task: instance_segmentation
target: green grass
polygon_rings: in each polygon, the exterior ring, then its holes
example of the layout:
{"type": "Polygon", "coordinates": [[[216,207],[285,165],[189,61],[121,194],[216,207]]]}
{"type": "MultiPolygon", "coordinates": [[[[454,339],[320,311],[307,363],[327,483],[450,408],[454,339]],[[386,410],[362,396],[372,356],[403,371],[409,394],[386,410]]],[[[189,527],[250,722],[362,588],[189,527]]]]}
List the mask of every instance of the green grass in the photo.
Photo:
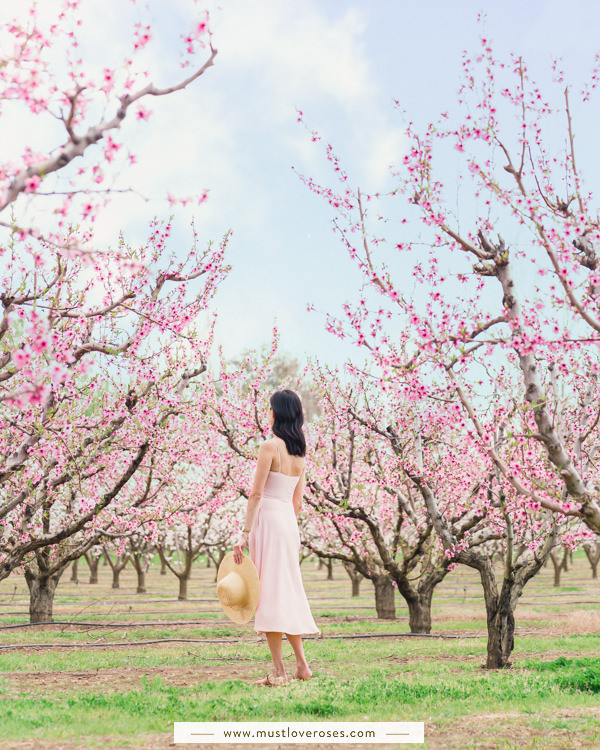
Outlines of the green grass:
{"type": "Polygon", "coordinates": [[[46,697],[21,695],[0,703],[0,724],[4,739],[21,738],[26,725],[29,737],[66,739],[77,736],[82,725],[89,735],[105,733],[107,725],[114,736],[170,731],[175,720],[248,721],[278,721],[283,716],[290,721],[334,720],[343,721],[421,720],[444,707],[442,722],[449,723],[462,715],[489,711],[490,706],[506,711],[519,711],[534,717],[560,702],[560,708],[596,706],[600,674],[600,659],[588,659],[557,659],[550,663],[532,660],[511,671],[485,672],[466,664],[450,671],[447,665],[432,661],[423,668],[376,667],[359,677],[349,674],[339,677],[321,674],[308,683],[294,683],[282,690],[248,689],[247,681],[235,680],[200,682],[184,687],[167,686],[160,678],[142,677],[139,688],[125,692],[91,692],[76,688],[46,697]]]}
{"type": "Polygon", "coordinates": [[[556,677],[558,683],[562,689],[589,693],[600,693],[600,658],[588,658],[588,659],[560,657],[554,661],[548,662],[531,662],[529,667],[537,670],[545,675],[550,674],[556,677]]]}
{"type": "MultiPolygon", "coordinates": [[[[55,620],[121,623],[125,627],[54,626],[0,630],[0,645],[27,644],[28,650],[0,650],[0,748],[26,737],[40,745],[84,738],[84,746],[123,747],[142,743],[145,733],[170,733],[175,720],[425,721],[440,738],[462,726],[468,727],[452,748],[494,748],[543,750],[571,747],[600,747],[597,707],[600,703],[600,633],[585,635],[567,630],[580,620],[574,610],[592,615],[600,604],[580,605],[576,602],[597,600],[597,582],[591,581],[585,559],[576,555],[576,569],[563,574],[563,588],[552,587],[552,570],[546,569],[527,586],[516,613],[517,631],[511,669],[493,672],[482,669],[486,657],[485,612],[478,578],[469,571],[459,571],[442,584],[434,597],[432,633],[455,633],[459,638],[409,637],[406,606],[396,597],[398,620],[384,621],[374,618],[372,586],[364,580],[359,599],[351,599],[346,574],[337,566],[334,581],[325,581],[325,573],[309,565],[302,568],[314,613],[327,638],[305,640],[305,648],[316,677],[278,690],[263,690],[249,684],[270,670],[268,649],[249,626],[241,628],[226,621],[214,604],[214,569],[195,571],[188,602],[177,602],[177,583],[173,576],[159,576],[156,567],[147,574],[148,595],[136,595],[133,571],[124,570],[121,590],[110,590],[110,570],[101,568],[99,585],[82,582],[77,586],[64,578],[56,594],[55,620]],[[165,638],[226,639],[228,643],[169,643],[135,647],[116,644],[165,638]],[[54,683],[40,672],[86,672],[85,680],[66,676],[54,683]],[[75,648],[39,649],[41,643],[75,644],[75,648]],[[372,633],[388,637],[351,639],[342,636],[372,633]],[[96,648],[82,646],[95,640],[107,645],[96,648]],[[514,724],[522,733],[510,735],[514,724]],[[140,672],[153,670],[148,678],[140,672]]],[[[28,602],[23,580],[17,577],[17,592],[12,579],[0,583],[1,625],[27,621],[28,602]]],[[[284,643],[284,658],[289,671],[293,670],[292,650],[284,643]]]]}
{"type": "MultiPolygon", "coordinates": [[[[233,659],[247,660],[261,662],[267,660],[268,652],[265,641],[258,641],[250,628],[234,630],[239,639],[223,644],[198,643],[116,648],[110,644],[121,642],[124,631],[128,640],[150,640],[150,628],[138,629],[129,629],[106,635],[106,648],[77,648],[31,651],[25,656],[22,650],[0,650],[0,673],[41,670],[96,669],[103,666],[112,667],[178,665],[182,666],[209,661],[215,664],[226,664],[233,659]]],[[[442,639],[406,635],[398,638],[372,639],[346,639],[340,638],[306,639],[305,644],[307,654],[320,665],[345,664],[346,673],[359,674],[377,660],[400,659],[419,660],[417,668],[425,671],[433,660],[450,661],[466,657],[478,657],[477,661],[462,664],[461,669],[480,669],[485,660],[486,638],[462,638],[442,639]]],[[[529,636],[515,639],[514,661],[518,661],[520,654],[550,654],[564,651],[584,655],[600,653],[600,635],[575,635],[550,636],[529,636]]],[[[42,632],[28,632],[18,639],[15,632],[10,641],[31,644],[46,642],[78,643],[95,639],[102,635],[104,629],[94,629],[89,633],[65,632],[59,635],[48,629],[42,632]]],[[[165,637],[206,638],[206,630],[187,630],[181,631],[166,630],[165,637]]],[[[337,636],[359,632],[354,622],[337,623],[337,636]]],[[[370,629],[383,633],[394,631],[394,622],[370,623],[370,629]]],[[[211,637],[217,639],[231,635],[230,627],[211,629],[211,637]]],[[[291,660],[291,648],[284,644],[284,654],[291,660]]]]}

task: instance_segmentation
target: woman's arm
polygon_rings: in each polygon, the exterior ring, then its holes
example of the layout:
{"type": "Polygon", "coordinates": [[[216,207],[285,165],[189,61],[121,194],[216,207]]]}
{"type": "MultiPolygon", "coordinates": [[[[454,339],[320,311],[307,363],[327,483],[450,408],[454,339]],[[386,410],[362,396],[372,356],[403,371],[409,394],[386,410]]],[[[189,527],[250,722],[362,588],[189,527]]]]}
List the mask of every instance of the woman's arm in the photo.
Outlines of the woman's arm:
{"type": "Polygon", "coordinates": [[[304,468],[294,491],[293,498],[293,506],[297,518],[302,508],[304,490],[305,488],[305,473],[304,468]]]}
{"type": "Polygon", "coordinates": [[[246,514],[245,518],[244,529],[237,542],[234,546],[234,561],[238,564],[242,562],[242,550],[246,545],[248,538],[262,495],[267,478],[272,465],[275,449],[274,445],[270,441],[262,444],[259,449],[258,454],[258,458],[252,486],[248,499],[246,514]]]}

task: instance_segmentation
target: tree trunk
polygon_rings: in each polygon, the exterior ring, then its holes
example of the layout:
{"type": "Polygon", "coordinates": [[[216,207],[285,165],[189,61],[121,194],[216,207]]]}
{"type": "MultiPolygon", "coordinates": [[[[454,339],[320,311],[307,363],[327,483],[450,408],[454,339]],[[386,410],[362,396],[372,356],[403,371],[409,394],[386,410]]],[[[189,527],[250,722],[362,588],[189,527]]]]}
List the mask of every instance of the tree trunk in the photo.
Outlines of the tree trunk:
{"type": "Polygon", "coordinates": [[[592,571],[592,578],[597,580],[598,576],[598,564],[600,560],[600,544],[587,544],[583,547],[591,567],[592,571]]]}
{"type": "Polygon", "coordinates": [[[512,554],[507,552],[507,565],[504,571],[502,586],[499,594],[492,565],[480,565],[480,574],[485,598],[488,636],[486,669],[497,669],[506,667],[509,663],[509,658],[514,648],[514,636],[515,624],[514,613],[519,599],[528,581],[537,574],[547,556],[551,554],[557,533],[554,525],[543,546],[534,553],[526,551],[521,559],[511,562],[512,554]]]}
{"type": "Polygon", "coordinates": [[[514,633],[515,625],[514,614],[510,605],[510,598],[507,597],[508,601],[504,601],[501,596],[496,611],[488,614],[487,620],[488,636],[486,669],[497,669],[506,667],[514,646],[514,633]]]}
{"type": "Polygon", "coordinates": [[[343,564],[346,571],[351,581],[352,597],[359,597],[360,584],[363,578],[362,574],[356,569],[355,565],[349,562],[344,561],[343,564]]]}
{"type": "Polygon", "coordinates": [[[64,569],[59,572],[50,575],[38,574],[25,567],[25,577],[30,593],[30,603],[29,610],[31,623],[53,622],[53,601],[56,587],[64,569]]]}
{"type": "Polygon", "coordinates": [[[178,600],[187,600],[187,595],[189,576],[185,574],[178,575],[179,583],[179,589],[178,600]]]}
{"type": "Polygon", "coordinates": [[[78,559],[77,559],[73,561],[72,566],[72,572],[70,580],[71,582],[78,583],[78,559]]]}
{"type": "Polygon", "coordinates": [[[419,593],[419,595],[413,599],[406,599],[409,612],[409,625],[411,633],[416,633],[429,634],[431,631],[431,608],[433,588],[419,593]]]}
{"type": "Polygon", "coordinates": [[[85,558],[88,564],[90,571],[90,575],[89,584],[98,584],[98,570],[100,559],[99,557],[95,558],[91,555],[85,552],[85,558]]]}
{"type": "Polygon", "coordinates": [[[225,548],[218,547],[218,562],[213,559],[213,561],[215,564],[215,571],[214,582],[216,585],[218,573],[218,569],[220,566],[227,552],[225,548]]]}
{"type": "Polygon", "coordinates": [[[392,580],[387,574],[373,577],[372,581],[375,589],[375,602],[377,617],[383,619],[396,619],[395,604],[394,597],[395,591],[392,580]]]}
{"type": "Polygon", "coordinates": [[[561,577],[562,569],[563,571],[562,565],[558,565],[554,567],[554,587],[560,587],[561,583],[561,577]]]}
{"type": "Polygon", "coordinates": [[[120,585],[119,581],[120,573],[126,566],[129,560],[129,555],[127,554],[121,555],[117,554],[114,564],[108,550],[104,547],[104,558],[110,566],[112,570],[113,579],[112,580],[112,589],[119,589],[120,585]]]}
{"type": "Polygon", "coordinates": [[[164,551],[162,547],[158,546],[156,548],[161,564],[160,571],[160,575],[167,575],[167,566],[164,551]]]}
{"type": "Polygon", "coordinates": [[[327,576],[327,580],[333,580],[333,561],[331,558],[327,560],[327,568],[328,572],[327,576]]]}
{"type": "Polygon", "coordinates": [[[137,577],[137,586],[136,593],[146,593],[145,580],[145,572],[143,562],[143,556],[134,552],[131,556],[132,563],[136,571],[137,577]]]}
{"type": "Polygon", "coordinates": [[[554,549],[550,554],[550,558],[552,562],[554,570],[554,587],[560,587],[561,574],[563,569],[561,559],[560,561],[558,555],[554,549]]]}

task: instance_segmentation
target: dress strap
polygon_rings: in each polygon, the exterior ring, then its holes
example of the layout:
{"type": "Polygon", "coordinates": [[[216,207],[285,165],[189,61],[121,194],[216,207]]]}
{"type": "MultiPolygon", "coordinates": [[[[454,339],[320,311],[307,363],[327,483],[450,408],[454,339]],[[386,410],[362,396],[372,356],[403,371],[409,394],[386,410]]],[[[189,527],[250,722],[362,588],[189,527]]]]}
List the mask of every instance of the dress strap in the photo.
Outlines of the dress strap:
{"type": "Polygon", "coordinates": [[[275,441],[277,451],[278,459],[278,473],[282,472],[281,471],[280,451],[277,441],[275,441]]]}

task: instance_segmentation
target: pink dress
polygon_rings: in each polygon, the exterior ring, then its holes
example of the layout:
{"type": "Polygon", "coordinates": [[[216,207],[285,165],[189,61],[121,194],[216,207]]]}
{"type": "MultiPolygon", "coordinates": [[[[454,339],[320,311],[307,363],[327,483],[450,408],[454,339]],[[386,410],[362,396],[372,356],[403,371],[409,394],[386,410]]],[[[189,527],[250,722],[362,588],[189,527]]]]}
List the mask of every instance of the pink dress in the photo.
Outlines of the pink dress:
{"type": "Polygon", "coordinates": [[[255,632],[278,632],[300,635],[320,632],[311,613],[302,580],[299,563],[300,539],[297,521],[293,506],[292,497],[299,478],[271,471],[266,480],[262,496],[249,538],[249,553],[258,571],[260,582],[260,595],[255,617],[255,632]]]}

